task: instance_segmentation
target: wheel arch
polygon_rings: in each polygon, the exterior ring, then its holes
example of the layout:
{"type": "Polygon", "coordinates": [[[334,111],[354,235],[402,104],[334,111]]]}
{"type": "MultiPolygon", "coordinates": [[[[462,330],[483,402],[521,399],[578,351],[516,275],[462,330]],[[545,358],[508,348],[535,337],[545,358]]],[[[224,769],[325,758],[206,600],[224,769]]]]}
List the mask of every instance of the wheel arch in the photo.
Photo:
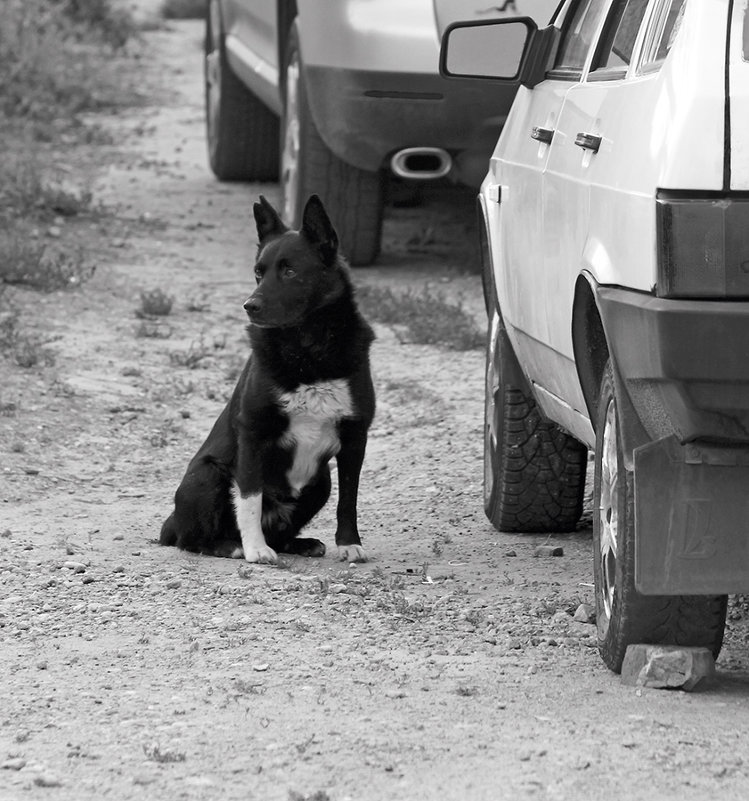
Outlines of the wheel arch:
{"type": "Polygon", "coordinates": [[[592,276],[585,271],[578,276],[575,286],[573,301],[572,326],[572,341],[577,373],[591,423],[595,429],[597,407],[601,384],[610,353],[602,320],[596,303],[594,289],[595,282],[592,276]]]}
{"type": "Polygon", "coordinates": [[[482,288],[487,318],[490,322],[493,308],[500,308],[494,276],[494,272],[488,228],[488,222],[484,196],[479,192],[476,201],[476,213],[477,217],[481,268],[482,288]]]}

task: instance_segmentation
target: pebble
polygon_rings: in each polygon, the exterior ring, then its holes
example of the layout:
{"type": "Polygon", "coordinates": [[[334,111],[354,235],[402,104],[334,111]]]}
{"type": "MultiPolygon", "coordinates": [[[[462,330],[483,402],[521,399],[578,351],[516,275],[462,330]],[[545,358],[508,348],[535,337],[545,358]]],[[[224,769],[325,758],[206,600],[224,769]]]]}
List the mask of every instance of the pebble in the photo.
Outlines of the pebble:
{"type": "Polygon", "coordinates": [[[0,769],[7,770],[19,771],[27,764],[25,759],[18,757],[14,758],[10,758],[1,763],[0,764],[0,769]]]}
{"type": "Polygon", "coordinates": [[[167,589],[177,589],[181,587],[182,583],[180,579],[175,579],[168,580],[165,585],[167,589]]]}
{"type": "Polygon", "coordinates": [[[332,594],[339,594],[344,593],[348,589],[346,584],[331,584],[328,588],[328,592],[332,594]]]}
{"type": "Polygon", "coordinates": [[[71,570],[75,573],[82,573],[86,571],[86,566],[82,563],[68,560],[64,562],[63,567],[71,570]]]}
{"type": "Polygon", "coordinates": [[[558,546],[542,545],[535,548],[533,552],[533,557],[560,557],[564,555],[564,551],[562,546],[558,546]]]}
{"type": "Polygon", "coordinates": [[[579,605],[574,614],[573,619],[578,622],[591,624],[596,622],[596,617],[595,608],[589,604],[583,603],[579,605]]]}
{"type": "Polygon", "coordinates": [[[49,237],[55,238],[59,238],[62,232],[60,226],[51,226],[46,230],[49,237]]]}
{"type": "Polygon", "coordinates": [[[49,774],[42,773],[34,777],[33,783],[38,787],[53,788],[62,786],[62,782],[57,778],[49,774]]]}

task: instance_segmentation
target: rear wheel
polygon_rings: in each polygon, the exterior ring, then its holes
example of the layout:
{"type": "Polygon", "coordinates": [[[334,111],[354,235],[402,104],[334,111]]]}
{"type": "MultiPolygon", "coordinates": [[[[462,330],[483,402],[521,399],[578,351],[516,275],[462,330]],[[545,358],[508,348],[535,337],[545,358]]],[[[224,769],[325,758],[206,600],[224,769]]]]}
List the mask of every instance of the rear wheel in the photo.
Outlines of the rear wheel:
{"type": "Polygon", "coordinates": [[[490,330],[486,363],[484,459],[484,506],[487,517],[498,530],[509,532],[556,532],[573,530],[581,515],[587,459],[587,449],[557,426],[543,419],[527,386],[498,312],[494,308],[490,330]]]}
{"type": "Polygon", "coordinates": [[[362,170],[347,164],[330,151],[318,133],[311,115],[306,94],[304,70],[300,55],[299,41],[296,26],[292,26],[286,51],[284,112],[282,126],[281,169],[281,184],[283,199],[283,215],[285,222],[293,227],[299,227],[304,206],[310,194],[317,193],[321,198],[338,234],[344,254],[353,266],[370,264],[379,254],[383,211],[383,181],[381,173],[362,170]]]}
{"type": "Polygon", "coordinates": [[[721,648],[726,616],[727,596],[662,596],[642,595],[636,590],[634,580],[635,551],[633,473],[627,470],[623,462],[612,367],[610,363],[606,367],[601,387],[597,414],[593,512],[595,593],[599,650],[606,666],[620,673],[627,646],[636,643],[671,644],[708,647],[717,659],[721,648]]]}
{"type": "Polygon", "coordinates": [[[209,160],[212,171],[221,180],[273,181],[278,179],[279,120],[256,96],[252,94],[232,71],[227,58],[221,23],[219,3],[213,0],[208,5],[204,54],[205,101],[209,160]]]}

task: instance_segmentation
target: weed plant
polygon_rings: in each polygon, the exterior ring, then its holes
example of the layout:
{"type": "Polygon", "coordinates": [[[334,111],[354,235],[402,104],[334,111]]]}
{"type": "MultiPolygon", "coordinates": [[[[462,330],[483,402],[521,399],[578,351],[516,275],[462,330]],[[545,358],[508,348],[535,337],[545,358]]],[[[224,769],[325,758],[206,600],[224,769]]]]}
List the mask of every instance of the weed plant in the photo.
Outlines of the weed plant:
{"type": "Polygon", "coordinates": [[[159,288],[146,291],[141,291],[140,296],[140,306],[135,312],[136,316],[147,319],[153,317],[167,316],[171,313],[174,301],[174,297],[168,294],[159,288]]]}
{"type": "Polygon", "coordinates": [[[96,109],[106,104],[104,96],[115,91],[114,75],[106,84],[107,71],[99,55],[102,46],[122,47],[135,30],[131,16],[122,9],[113,7],[108,0],[1,0],[0,5],[0,118],[23,118],[39,122],[65,121],[81,111],[96,109]]]}

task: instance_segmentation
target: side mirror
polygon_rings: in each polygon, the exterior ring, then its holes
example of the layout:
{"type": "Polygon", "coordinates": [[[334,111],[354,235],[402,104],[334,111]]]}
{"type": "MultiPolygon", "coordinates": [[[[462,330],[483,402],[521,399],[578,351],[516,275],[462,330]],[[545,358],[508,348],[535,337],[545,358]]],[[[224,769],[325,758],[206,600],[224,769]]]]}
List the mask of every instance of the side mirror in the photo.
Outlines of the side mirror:
{"type": "Polygon", "coordinates": [[[461,22],[454,23],[445,30],[442,38],[440,56],[440,73],[443,77],[481,79],[507,83],[519,83],[531,87],[543,80],[552,47],[558,41],[558,30],[550,26],[540,31],[531,17],[515,17],[511,19],[461,22]]]}

